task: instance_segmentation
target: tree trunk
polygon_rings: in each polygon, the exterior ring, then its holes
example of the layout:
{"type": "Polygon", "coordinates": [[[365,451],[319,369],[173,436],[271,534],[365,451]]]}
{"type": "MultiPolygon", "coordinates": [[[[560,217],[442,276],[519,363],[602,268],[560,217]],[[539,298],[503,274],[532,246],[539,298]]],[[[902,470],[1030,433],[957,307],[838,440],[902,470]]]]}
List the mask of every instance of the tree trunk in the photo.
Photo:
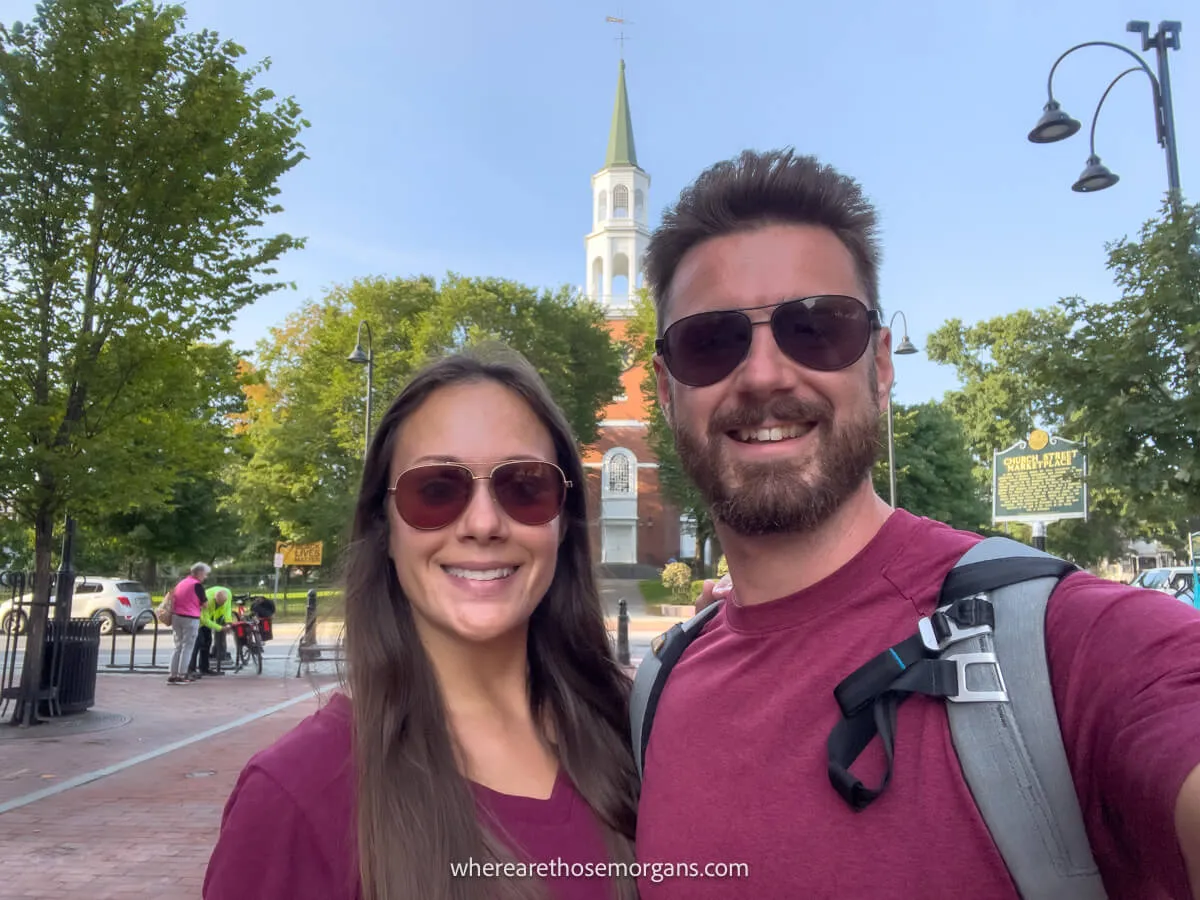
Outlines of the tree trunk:
{"type": "Polygon", "coordinates": [[[149,557],[145,562],[141,580],[146,590],[152,593],[156,590],[157,584],[157,559],[153,557],[149,557]]]}
{"type": "Polygon", "coordinates": [[[43,501],[38,508],[34,519],[35,541],[35,565],[26,646],[22,670],[20,696],[14,715],[14,722],[27,726],[37,722],[38,696],[42,686],[43,661],[49,613],[49,597],[53,575],[51,570],[54,511],[50,503],[43,501]]]}

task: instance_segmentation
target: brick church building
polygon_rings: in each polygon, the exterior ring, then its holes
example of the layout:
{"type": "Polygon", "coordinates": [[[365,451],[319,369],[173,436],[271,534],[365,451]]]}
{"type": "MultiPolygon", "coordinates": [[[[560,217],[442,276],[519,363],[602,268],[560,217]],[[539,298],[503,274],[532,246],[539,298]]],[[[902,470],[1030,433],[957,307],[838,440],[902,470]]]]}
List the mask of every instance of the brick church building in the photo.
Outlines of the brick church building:
{"type": "MultiPolygon", "coordinates": [[[[657,462],[647,443],[648,410],[642,394],[643,367],[631,365],[621,375],[622,392],[605,408],[597,442],[583,457],[588,476],[589,508],[592,512],[595,559],[609,567],[644,566],[660,567],[681,553],[681,536],[687,549],[689,534],[682,534],[679,512],[667,505],[659,492],[657,462]]],[[[648,211],[650,176],[638,165],[623,60],[620,64],[614,109],[604,167],[592,176],[592,229],[585,239],[587,274],[585,293],[605,307],[610,332],[620,341],[633,311],[634,291],[642,286],[642,263],[650,238],[648,211]]]]}

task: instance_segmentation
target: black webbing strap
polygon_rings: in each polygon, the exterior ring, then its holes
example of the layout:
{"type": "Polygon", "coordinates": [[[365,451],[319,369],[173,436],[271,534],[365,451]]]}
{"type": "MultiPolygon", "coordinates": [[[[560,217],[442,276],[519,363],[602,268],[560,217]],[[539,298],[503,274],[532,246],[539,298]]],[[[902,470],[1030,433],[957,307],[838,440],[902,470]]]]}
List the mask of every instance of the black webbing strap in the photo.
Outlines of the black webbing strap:
{"type": "Polygon", "coordinates": [[[844,717],[851,717],[868,706],[889,689],[895,689],[895,683],[920,662],[937,656],[941,649],[952,636],[955,628],[994,627],[994,611],[990,602],[985,597],[971,596],[959,600],[929,617],[931,631],[935,644],[931,647],[920,632],[882,652],[843,680],[835,689],[834,693],[844,717]]]}
{"type": "Polygon", "coordinates": [[[952,569],[944,581],[937,605],[940,607],[959,598],[966,598],[1022,582],[1044,577],[1060,578],[1077,569],[1075,565],[1056,557],[1006,557],[966,564],[952,569]]]}
{"type": "MultiPolygon", "coordinates": [[[[680,625],[676,623],[666,634],[657,655],[660,661],[662,675],[655,680],[648,697],[644,721],[651,721],[656,711],[657,705],[666,682],[665,674],[669,672],[678,661],[689,643],[680,625]]],[[[640,758],[644,761],[650,735],[650,728],[643,727],[641,737],[640,758]]]]}
{"type": "MultiPolygon", "coordinates": [[[[644,763],[653,719],[668,676],[687,648],[702,632],[704,627],[714,616],[721,606],[719,600],[699,612],[687,622],[675,624],[652,644],[651,651],[658,664],[654,671],[654,678],[645,696],[644,705],[639,709],[640,698],[637,689],[640,685],[636,682],[631,702],[633,718],[640,720],[640,740],[634,739],[639,745],[636,749],[639,774],[644,763]]],[[[642,672],[639,668],[639,678],[642,672]]]]}
{"type": "Polygon", "coordinates": [[[844,717],[849,720],[871,705],[888,690],[901,674],[927,657],[928,652],[919,633],[879,654],[842,681],[833,691],[844,717]]]}
{"type": "Polygon", "coordinates": [[[907,668],[894,679],[887,689],[862,706],[852,715],[843,717],[835,726],[827,742],[829,777],[835,789],[856,811],[863,809],[883,792],[891,778],[896,715],[899,705],[915,692],[936,697],[949,697],[959,694],[958,668],[954,660],[936,658],[923,658],[907,668]],[[886,769],[880,786],[872,789],[863,784],[850,769],[877,733],[880,738],[886,755],[886,769]]]}
{"type": "Polygon", "coordinates": [[[958,668],[952,659],[939,659],[942,650],[954,640],[956,630],[994,627],[994,608],[985,594],[1001,587],[1044,577],[1061,578],[1078,567],[1062,560],[1046,557],[1008,557],[954,567],[945,579],[937,606],[939,610],[929,617],[929,635],[917,634],[884,651],[842,681],[833,691],[843,715],[827,739],[829,779],[839,794],[855,810],[864,809],[886,789],[892,773],[896,716],[899,706],[915,692],[939,698],[959,695],[958,668]],[[877,734],[880,738],[886,758],[886,770],[878,787],[867,788],[849,769],[877,734]]]}
{"type": "Polygon", "coordinates": [[[843,716],[831,733],[827,743],[829,779],[839,794],[856,811],[865,808],[885,790],[891,776],[896,715],[899,705],[915,692],[940,697],[956,696],[959,692],[958,669],[954,661],[940,659],[939,654],[954,635],[955,630],[994,626],[994,611],[987,597],[969,596],[960,599],[929,616],[929,637],[920,632],[884,651],[842,681],[834,692],[843,716]],[[886,756],[886,770],[879,787],[869,788],[854,775],[850,768],[878,733],[886,756]]]}

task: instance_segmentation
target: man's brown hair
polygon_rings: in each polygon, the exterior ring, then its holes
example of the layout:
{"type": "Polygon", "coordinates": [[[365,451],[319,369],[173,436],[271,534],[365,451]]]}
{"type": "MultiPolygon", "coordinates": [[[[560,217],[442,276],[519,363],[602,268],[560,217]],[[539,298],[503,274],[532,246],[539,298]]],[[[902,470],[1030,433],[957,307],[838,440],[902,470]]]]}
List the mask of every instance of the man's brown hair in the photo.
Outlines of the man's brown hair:
{"type": "Polygon", "coordinates": [[[811,156],[798,156],[790,149],[763,152],[745,151],[737,159],[721,161],[706,170],[680,194],[677,204],[666,212],[650,243],[645,259],[645,275],[655,300],[659,334],[663,333],[673,277],[685,254],[706,240],[774,224],[814,225],[829,228],[843,243],[852,256],[870,308],[879,309],[877,214],[857,183],[811,156]]]}

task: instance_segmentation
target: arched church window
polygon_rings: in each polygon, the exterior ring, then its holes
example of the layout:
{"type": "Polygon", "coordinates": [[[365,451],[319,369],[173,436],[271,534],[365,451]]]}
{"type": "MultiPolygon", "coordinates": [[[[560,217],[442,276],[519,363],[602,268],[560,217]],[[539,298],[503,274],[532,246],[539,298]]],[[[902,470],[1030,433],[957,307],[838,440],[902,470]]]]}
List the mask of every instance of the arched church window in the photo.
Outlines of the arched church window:
{"type": "Polygon", "coordinates": [[[629,216],[629,193],[628,188],[624,185],[618,185],[613,188],[612,196],[613,202],[613,218],[625,218],[629,216]]]}
{"type": "Polygon", "coordinates": [[[597,210],[597,222],[604,222],[607,218],[607,193],[605,190],[601,190],[598,195],[597,210]]]}
{"type": "Polygon", "coordinates": [[[628,494],[632,492],[631,479],[632,477],[630,459],[626,453],[615,453],[607,460],[607,473],[606,486],[609,494],[628,494]]]}
{"type": "Polygon", "coordinates": [[[635,191],[635,218],[640,221],[644,220],[645,215],[644,200],[644,192],[639,189],[635,191]]]}

